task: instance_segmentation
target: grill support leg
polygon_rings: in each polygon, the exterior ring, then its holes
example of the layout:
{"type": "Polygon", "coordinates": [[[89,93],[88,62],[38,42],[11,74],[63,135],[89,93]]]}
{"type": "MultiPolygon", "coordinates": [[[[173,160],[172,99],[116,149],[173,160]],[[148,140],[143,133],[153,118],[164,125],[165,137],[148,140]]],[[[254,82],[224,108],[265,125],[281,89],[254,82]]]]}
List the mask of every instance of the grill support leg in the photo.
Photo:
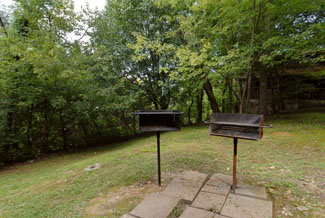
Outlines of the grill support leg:
{"type": "Polygon", "coordinates": [[[233,164],[233,181],[232,190],[234,194],[235,192],[235,191],[237,184],[236,172],[237,164],[237,148],[238,138],[234,138],[234,142],[233,140],[234,145],[234,149],[233,164]]]}
{"type": "Polygon", "coordinates": [[[157,135],[157,156],[158,172],[158,183],[160,187],[161,185],[161,175],[160,160],[160,133],[158,130],[157,135]]]}

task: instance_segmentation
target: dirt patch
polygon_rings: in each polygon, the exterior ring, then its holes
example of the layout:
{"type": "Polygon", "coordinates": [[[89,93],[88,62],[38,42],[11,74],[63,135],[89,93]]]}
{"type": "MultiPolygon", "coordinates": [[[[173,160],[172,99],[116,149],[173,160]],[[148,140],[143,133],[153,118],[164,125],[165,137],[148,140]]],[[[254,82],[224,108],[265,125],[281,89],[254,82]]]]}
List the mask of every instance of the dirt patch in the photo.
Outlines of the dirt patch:
{"type": "Polygon", "coordinates": [[[119,188],[106,194],[100,193],[100,196],[96,198],[91,200],[91,204],[85,211],[87,216],[108,216],[113,215],[117,208],[124,208],[129,207],[135,204],[135,205],[151,193],[163,191],[166,186],[167,186],[168,182],[163,181],[169,180],[172,174],[167,173],[162,173],[162,176],[166,178],[162,179],[163,183],[161,187],[158,186],[154,177],[152,181],[142,181],[132,185],[119,187],[119,188]]]}
{"type": "Polygon", "coordinates": [[[292,135],[288,132],[276,132],[274,133],[273,134],[273,135],[283,137],[289,137],[292,135]]]}
{"type": "Polygon", "coordinates": [[[325,204],[325,181],[321,178],[324,178],[325,177],[325,173],[321,171],[317,171],[319,172],[315,172],[315,174],[311,176],[309,176],[305,179],[301,181],[298,181],[298,185],[301,187],[299,188],[309,194],[312,194],[314,199],[315,199],[320,202],[324,202],[325,204]]]}
{"type": "Polygon", "coordinates": [[[150,183],[143,183],[141,182],[136,184],[128,186],[120,187],[117,191],[108,193],[99,197],[91,200],[91,206],[86,209],[86,214],[93,216],[107,216],[113,214],[114,210],[118,207],[120,207],[125,204],[131,204],[138,199],[143,198],[150,193],[154,192],[158,192],[162,191],[165,187],[164,186],[160,187],[156,184],[150,183]]]}

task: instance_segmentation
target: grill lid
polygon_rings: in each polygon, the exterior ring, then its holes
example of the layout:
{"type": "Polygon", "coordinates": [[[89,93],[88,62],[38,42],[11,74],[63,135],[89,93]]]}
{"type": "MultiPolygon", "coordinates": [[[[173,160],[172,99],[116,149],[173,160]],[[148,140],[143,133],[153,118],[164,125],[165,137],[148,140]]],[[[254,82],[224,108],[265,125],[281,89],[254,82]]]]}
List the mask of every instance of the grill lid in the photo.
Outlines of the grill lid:
{"type": "Polygon", "coordinates": [[[219,113],[213,113],[210,117],[210,121],[206,123],[208,123],[210,127],[209,133],[210,135],[228,137],[244,139],[251,140],[261,140],[263,136],[263,128],[272,128],[272,125],[263,125],[264,121],[264,116],[257,114],[241,114],[219,113]]]}
{"type": "Polygon", "coordinates": [[[183,112],[181,112],[173,110],[139,110],[138,112],[132,113],[138,115],[139,118],[138,121],[139,130],[142,132],[156,132],[175,131],[179,131],[181,128],[181,114],[183,114],[183,112]]]}
{"type": "Polygon", "coordinates": [[[134,114],[138,115],[143,114],[182,114],[184,113],[179,111],[173,110],[140,110],[137,112],[131,113],[134,114]]]}

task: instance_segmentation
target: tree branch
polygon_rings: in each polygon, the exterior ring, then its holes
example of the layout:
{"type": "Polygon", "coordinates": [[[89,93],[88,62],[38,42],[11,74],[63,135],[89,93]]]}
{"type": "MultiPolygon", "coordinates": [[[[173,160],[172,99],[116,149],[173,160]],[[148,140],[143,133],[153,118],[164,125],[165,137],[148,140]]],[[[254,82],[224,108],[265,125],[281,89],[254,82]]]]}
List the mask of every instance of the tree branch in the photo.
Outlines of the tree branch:
{"type": "Polygon", "coordinates": [[[6,28],[3,22],[1,16],[0,18],[0,24],[3,28],[6,35],[7,37],[8,35],[8,33],[6,28]]]}
{"type": "Polygon", "coordinates": [[[257,30],[257,29],[260,19],[262,7],[262,3],[259,3],[258,10],[258,16],[254,24],[254,31],[256,34],[257,30]]]}

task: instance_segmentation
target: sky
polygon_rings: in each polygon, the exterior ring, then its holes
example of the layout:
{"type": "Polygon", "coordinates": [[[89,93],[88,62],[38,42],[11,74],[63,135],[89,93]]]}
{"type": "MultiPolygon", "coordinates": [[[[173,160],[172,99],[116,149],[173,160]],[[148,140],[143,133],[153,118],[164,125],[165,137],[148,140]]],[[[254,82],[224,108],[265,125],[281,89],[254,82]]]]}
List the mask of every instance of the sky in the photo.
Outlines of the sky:
{"type": "MultiPolygon", "coordinates": [[[[88,1],[90,9],[96,9],[101,10],[105,7],[106,1],[107,0],[73,0],[74,4],[74,8],[75,12],[80,12],[82,7],[85,8],[88,1]]],[[[3,5],[8,6],[12,5],[14,1],[12,0],[0,0],[0,6],[3,5]]],[[[72,41],[77,39],[81,37],[79,36],[77,36],[73,33],[69,33],[68,36],[69,40],[72,41]]],[[[82,40],[83,41],[88,41],[90,37],[84,36],[82,40]]]]}
{"type": "MultiPolygon", "coordinates": [[[[88,2],[91,9],[95,9],[96,7],[100,10],[104,8],[106,1],[107,0],[74,0],[75,10],[77,12],[79,12],[81,9],[81,7],[86,7],[86,2],[88,2]]],[[[7,6],[11,5],[15,1],[11,0],[0,0],[0,5],[3,4],[7,6]]]]}

